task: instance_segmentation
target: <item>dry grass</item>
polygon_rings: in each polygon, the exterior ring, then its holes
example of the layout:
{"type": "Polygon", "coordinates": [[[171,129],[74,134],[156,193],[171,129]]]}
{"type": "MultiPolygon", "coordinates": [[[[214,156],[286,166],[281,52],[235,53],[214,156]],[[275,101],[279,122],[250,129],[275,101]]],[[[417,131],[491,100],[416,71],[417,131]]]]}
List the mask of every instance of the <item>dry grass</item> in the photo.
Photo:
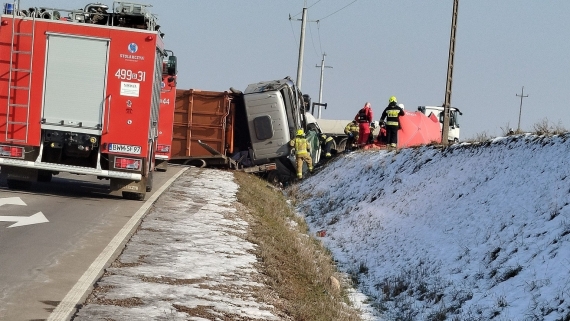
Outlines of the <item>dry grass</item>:
{"type": "Polygon", "coordinates": [[[567,131],[562,125],[560,121],[558,124],[551,124],[546,118],[540,121],[539,121],[533,125],[534,131],[535,134],[540,135],[558,135],[567,132],[567,131]]]}
{"type": "MultiPolygon", "coordinates": [[[[556,124],[551,122],[546,118],[538,121],[532,126],[533,130],[531,131],[526,131],[522,129],[519,130],[511,127],[509,123],[502,127],[500,127],[502,131],[502,135],[505,136],[516,135],[528,133],[540,136],[544,135],[545,136],[560,135],[568,132],[568,130],[564,127],[560,121],[556,124]]],[[[482,132],[475,135],[475,137],[465,140],[465,142],[473,143],[480,142],[484,142],[490,139],[494,138],[486,132],[482,132]]]]}
{"type": "Polygon", "coordinates": [[[239,202],[247,207],[253,218],[249,240],[258,245],[256,254],[260,261],[262,271],[267,277],[265,282],[280,298],[280,306],[275,307],[287,314],[293,320],[301,320],[328,321],[332,320],[343,321],[361,320],[360,315],[357,311],[348,306],[348,300],[344,291],[338,292],[330,286],[329,278],[333,276],[340,279],[329,252],[314,238],[307,235],[308,228],[302,218],[296,215],[286,201],[285,197],[280,190],[274,188],[264,181],[254,175],[236,172],[235,177],[240,187],[237,195],[239,202]]]}

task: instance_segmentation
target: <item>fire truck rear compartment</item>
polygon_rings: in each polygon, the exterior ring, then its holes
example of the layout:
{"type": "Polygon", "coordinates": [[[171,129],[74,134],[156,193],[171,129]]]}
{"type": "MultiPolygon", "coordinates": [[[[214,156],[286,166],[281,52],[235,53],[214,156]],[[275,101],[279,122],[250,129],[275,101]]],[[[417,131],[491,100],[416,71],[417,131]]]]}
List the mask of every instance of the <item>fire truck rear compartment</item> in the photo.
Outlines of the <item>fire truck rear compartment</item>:
{"type": "MultiPolygon", "coordinates": [[[[79,133],[70,131],[43,130],[43,152],[41,161],[49,163],[59,163],[69,165],[97,168],[97,163],[100,137],[83,133],[79,133]]],[[[101,167],[107,167],[107,162],[102,162],[101,167]]]]}

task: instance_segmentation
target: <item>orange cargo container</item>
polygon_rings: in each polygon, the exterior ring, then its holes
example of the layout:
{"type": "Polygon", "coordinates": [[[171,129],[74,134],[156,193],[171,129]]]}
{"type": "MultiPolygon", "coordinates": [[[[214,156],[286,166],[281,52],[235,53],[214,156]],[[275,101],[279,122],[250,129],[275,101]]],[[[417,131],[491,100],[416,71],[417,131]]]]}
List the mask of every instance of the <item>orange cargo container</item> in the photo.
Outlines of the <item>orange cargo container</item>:
{"type": "Polygon", "coordinates": [[[185,90],[177,89],[174,116],[172,150],[172,162],[203,166],[229,165],[230,157],[234,152],[234,141],[236,110],[236,97],[230,92],[205,91],[194,89],[185,90]]]}

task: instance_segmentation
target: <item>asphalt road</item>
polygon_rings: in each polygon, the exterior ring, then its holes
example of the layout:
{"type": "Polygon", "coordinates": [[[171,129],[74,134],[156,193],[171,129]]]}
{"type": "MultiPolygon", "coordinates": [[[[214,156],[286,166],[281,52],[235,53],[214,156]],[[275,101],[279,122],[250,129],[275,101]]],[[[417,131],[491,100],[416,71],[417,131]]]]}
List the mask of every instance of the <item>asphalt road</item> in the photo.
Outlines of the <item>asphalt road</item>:
{"type": "MultiPolygon", "coordinates": [[[[23,320],[46,320],[55,309],[91,266],[119,233],[141,208],[151,205],[146,202],[125,200],[117,193],[110,193],[109,182],[105,180],[98,180],[94,177],[68,174],[61,174],[54,177],[51,183],[35,183],[29,191],[16,191],[8,189],[5,181],[0,181],[0,320],[18,321],[23,320]],[[34,224],[10,227],[21,217],[29,217],[33,215],[31,219],[34,224]]],[[[183,168],[170,166],[167,172],[155,172],[153,191],[146,196],[147,201],[183,168]]],[[[120,247],[108,263],[112,261],[120,252],[120,247]]],[[[122,243],[128,240],[129,234],[122,243]]]]}

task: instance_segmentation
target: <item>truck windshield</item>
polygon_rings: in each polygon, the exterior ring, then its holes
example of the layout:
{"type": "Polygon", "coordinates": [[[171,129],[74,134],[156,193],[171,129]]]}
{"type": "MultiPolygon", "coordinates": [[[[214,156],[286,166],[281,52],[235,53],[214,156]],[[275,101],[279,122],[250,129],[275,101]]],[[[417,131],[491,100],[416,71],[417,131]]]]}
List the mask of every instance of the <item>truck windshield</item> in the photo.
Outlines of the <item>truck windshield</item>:
{"type": "Polygon", "coordinates": [[[450,125],[454,126],[459,127],[458,116],[458,111],[451,111],[450,116],[450,125]]]}
{"type": "Polygon", "coordinates": [[[292,137],[294,137],[294,133],[298,128],[302,128],[301,125],[301,120],[298,115],[299,115],[298,106],[298,98],[295,94],[290,86],[284,86],[280,91],[283,97],[289,125],[289,130],[292,137]]]}

